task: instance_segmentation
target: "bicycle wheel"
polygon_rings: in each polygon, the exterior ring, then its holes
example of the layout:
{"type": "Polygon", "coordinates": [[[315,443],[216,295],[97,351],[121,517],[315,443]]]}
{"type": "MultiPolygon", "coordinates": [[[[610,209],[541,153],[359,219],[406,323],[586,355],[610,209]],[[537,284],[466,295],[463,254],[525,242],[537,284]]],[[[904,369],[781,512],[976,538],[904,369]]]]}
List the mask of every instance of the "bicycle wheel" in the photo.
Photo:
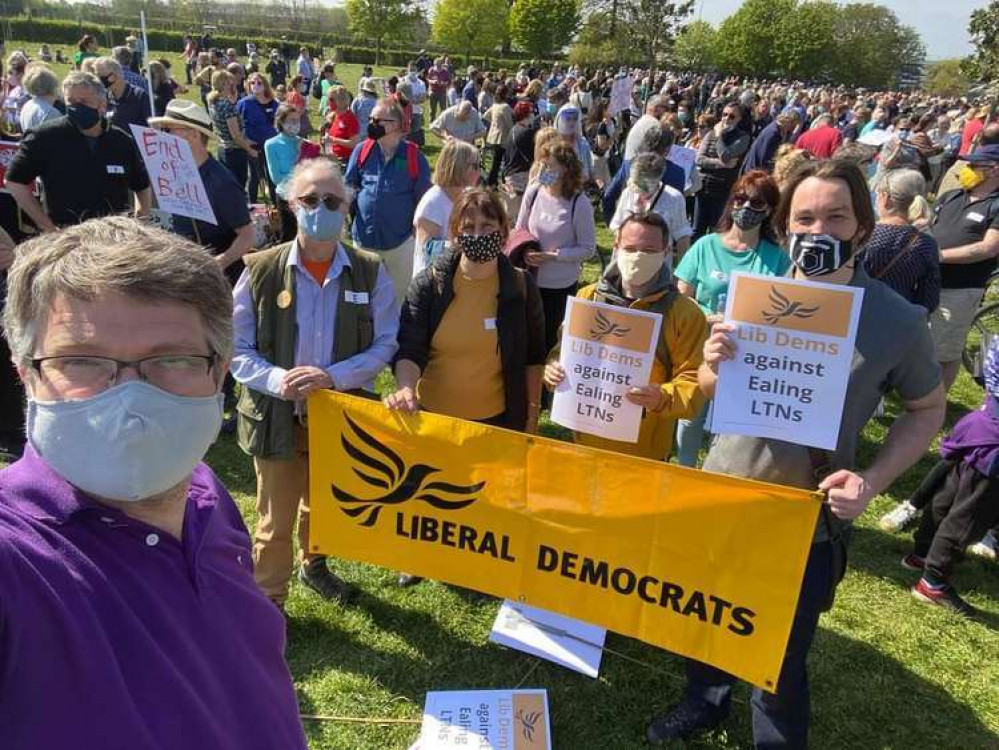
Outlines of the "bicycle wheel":
{"type": "Polygon", "coordinates": [[[981,308],[975,316],[968,334],[962,354],[962,361],[965,368],[977,381],[981,383],[985,352],[993,339],[999,337],[999,303],[994,303],[981,308]]]}

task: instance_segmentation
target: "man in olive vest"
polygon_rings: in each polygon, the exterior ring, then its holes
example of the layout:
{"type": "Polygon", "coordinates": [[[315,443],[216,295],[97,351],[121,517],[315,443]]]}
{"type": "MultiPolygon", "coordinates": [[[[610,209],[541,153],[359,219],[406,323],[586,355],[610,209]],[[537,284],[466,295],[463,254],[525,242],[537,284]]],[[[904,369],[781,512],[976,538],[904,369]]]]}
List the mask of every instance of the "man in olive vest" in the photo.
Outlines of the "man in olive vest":
{"type": "Polygon", "coordinates": [[[373,379],[392,359],[397,349],[398,309],[391,279],[376,255],[358,250],[340,241],[344,212],[349,205],[338,165],[323,156],[300,164],[289,181],[288,201],[299,222],[296,240],[270,250],[245,256],[246,269],[234,290],[235,353],[231,372],[243,387],[237,410],[239,444],[254,460],[257,479],[257,522],[254,539],[255,578],[264,593],[282,609],[293,570],[293,534],[297,517],[300,552],[299,580],[325,598],[345,604],[356,592],[327,568],[326,557],[312,554],[308,542],[309,495],[307,395],[322,388],[349,391],[373,388],[373,379]]]}

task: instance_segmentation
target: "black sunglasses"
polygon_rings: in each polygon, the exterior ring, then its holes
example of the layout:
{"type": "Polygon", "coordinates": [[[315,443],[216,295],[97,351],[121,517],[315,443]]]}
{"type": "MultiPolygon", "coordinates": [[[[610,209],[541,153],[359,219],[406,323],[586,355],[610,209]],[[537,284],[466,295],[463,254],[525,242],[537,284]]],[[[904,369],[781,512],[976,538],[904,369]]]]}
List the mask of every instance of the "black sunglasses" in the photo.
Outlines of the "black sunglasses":
{"type": "Polygon", "coordinates": [[[327,194],[320,196],[313,194],[307,194],[298,197],[297,200],[309,209],[315,209],[321,201],[325,207],[331,211],[337,211],[343,203],[343,198],[332,194],[327,194]]]}

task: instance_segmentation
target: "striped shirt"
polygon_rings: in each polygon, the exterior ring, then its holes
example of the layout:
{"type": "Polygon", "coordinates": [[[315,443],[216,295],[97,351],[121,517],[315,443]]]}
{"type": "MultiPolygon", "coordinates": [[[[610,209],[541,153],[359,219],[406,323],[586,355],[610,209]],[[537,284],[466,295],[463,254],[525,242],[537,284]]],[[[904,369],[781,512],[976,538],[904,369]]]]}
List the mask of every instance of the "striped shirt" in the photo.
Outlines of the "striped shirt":
{"type": "Polygon", "coordinates": [[[920,232],[913,227],[878,223],[864,248],[864,261],[865,269],[871,277],[880,280],[910,302],[923,306],[930,314],[938,307],[940,284],[939,249],[936,240],[928,234],[920,232]],[[904,255],[895,260],[900,253],[904,255]]]}

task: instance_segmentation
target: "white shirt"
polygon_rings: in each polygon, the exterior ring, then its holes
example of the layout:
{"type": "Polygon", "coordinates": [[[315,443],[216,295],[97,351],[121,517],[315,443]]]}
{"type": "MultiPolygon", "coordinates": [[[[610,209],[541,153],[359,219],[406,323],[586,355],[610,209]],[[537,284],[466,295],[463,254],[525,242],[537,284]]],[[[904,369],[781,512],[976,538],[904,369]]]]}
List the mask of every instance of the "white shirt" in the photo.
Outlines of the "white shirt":
{"type": "MultiPolygon", "coordinates": [[[[686,215],[685,198],[680,192],[665,184],[661,194],[651,210],[663,218],[669,228],[670,238],[673,245],[681,239],[692,236],[693,232],[686,215]]],[[[614,214],[609,225],[610,232],[615,233],[629,214],[638,212],[638,192],[629,184],[624,190],[619,198],[614,214]]],[[[669,263],[669,254],[666,259],[669,263]]]]}
{"type": "Polygon", "coordinates": [[[411,104],[413,114],[422,114],[423,111],[422,104],[426,99],[427,91],[427,87],[418,76],[415,75],[406,77],[411,86],[413,98],[411,104]]]}
{"type": "Polygon", "coordinates": [[[19,116],[20,129],[22,134],[48,120],[57,118],[62,116],[58,109],[55,108],[53,104],[43,99],[34,97],[22,107],[19,116]]]}
{"type": "MultiPolygon", "coordinates": [[[[421,219],[431,222],[442,228],[438,239],[446,239],[453,203],[447,194],[438,186],[434,185],[423,195],[416,208],[413,221],[414,235],[416,234],[417,222],[421,219]]],[[[414,247],[413,277],[426,268],[427,258],[424,247],[414,247]]]]}

